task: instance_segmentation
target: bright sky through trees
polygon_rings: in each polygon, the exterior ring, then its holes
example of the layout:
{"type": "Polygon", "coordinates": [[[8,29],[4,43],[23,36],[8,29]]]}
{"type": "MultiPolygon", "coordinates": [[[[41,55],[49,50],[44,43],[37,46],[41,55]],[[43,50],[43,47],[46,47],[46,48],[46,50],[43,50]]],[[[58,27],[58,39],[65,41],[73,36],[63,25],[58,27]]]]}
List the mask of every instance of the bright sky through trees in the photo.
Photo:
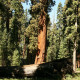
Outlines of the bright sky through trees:
{"type": "MultiPolygon", "coordinates": [[[[64,7],[65,0],[54,0],[56,1],[56,5],[52,7],[52,11],[49,13],[51,21],[51,23],[56,22],[57,18],[57,8],[60,1],[64,7]]],[[[29,6],[30,2],[28,5],[25,4],[27,3],[22,3],[22,4],[24,8],[25,9],[23,10],[28,9],[30,8],[30,4],[29,6]]]]}
{"type": "Polygon", "coordinates": [[[64,6],[65,0],[54,0],[56,1],[56,5],[52,7],[52,11],[50,13],[50,18],[52,23],[55,22],[56,22],[57,18],[57,8],[59,3],[61,2],[62,4],[62,6],[64,6]]]}
{"type": "MultiPolygon", "coordinates": [[[[49,13],[50,17],[51,23],[56,22],[57,18],[57,8],[59,3],[61,2],[64,7],[65,0],[54,0],[56,1],[56,5],[52,7],[52,11],[49,13]]],[[[27,6],[26,3],[22,3],[22,4],[24,8],[24,11],[26,9],[30,9],[30,4],[29,6],[30,2],[27,6]]]]}

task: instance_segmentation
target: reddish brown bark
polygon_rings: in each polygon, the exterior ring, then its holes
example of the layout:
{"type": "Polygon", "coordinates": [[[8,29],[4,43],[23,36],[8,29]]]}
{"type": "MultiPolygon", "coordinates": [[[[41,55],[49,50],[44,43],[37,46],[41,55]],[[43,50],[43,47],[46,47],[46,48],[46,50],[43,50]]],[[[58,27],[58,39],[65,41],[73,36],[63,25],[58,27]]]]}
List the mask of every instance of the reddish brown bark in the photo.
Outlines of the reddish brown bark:
{"type": "Polygon", "coordinates": [[[46,19],[45,12],[44,10],[41,14],[39,24],[39,29],[38,42],[38,53],[36,54],[35,63],[35,64],[39,64],[44,62],[45,61],[46,53],[46,19]]]}
{"type": "Polygon", "coordinates": [[[76,68],[80,68],[80,54],[77,55],[76,67],[76,68]]]}

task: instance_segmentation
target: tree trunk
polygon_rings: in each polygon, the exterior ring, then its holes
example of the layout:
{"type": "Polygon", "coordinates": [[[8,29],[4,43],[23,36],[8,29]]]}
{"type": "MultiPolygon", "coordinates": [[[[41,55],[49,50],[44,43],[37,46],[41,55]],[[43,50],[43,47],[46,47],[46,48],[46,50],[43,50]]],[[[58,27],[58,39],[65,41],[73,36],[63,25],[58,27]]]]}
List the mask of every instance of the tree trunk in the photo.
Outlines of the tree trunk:
{"type": "Polygon", "coordinates": [[[46,31],[46,19],[45,12],[44,10],[41,14],[39,24],[39,28],[41,29],[39,29],[38,42],[38,53],[36,54],[35,63],[35,64],[39,64],[44,62],[45,61],[46,53],[46,34],[47,36],[46,31]]]}
{"type": "MultiPolygon", "coordinates": [[[[28,65],[31,64],[31,54],[29,52],[29,48],[27,48],[27,60],[26,60],[28,65]]],[[[27,39],[27,46],[29,43],[29,36],[27,39]]]]}
{"type": "Polygon", "coordinates": [[[73,56],[73,70],[75,73],[76,69],[76,41],[75,39],[74,45],[73,56]]]}
{"type": "MultiPolygon", "coordinates": [[[[76,38],[75,36],[74,44],[73,57],[73,70],[75,73],[76,69],[76,38]]],[[[75,21],[76,33],[74,34],[77,34],[77,14],[76,17],[76,23],[75,21]]]]}
{"type": "Polygon", "coordinates": [[[24,42],[23,53],[23,60],[25,56],[26,46],[25,36],[25,32],[24,35],[24,42]]]}

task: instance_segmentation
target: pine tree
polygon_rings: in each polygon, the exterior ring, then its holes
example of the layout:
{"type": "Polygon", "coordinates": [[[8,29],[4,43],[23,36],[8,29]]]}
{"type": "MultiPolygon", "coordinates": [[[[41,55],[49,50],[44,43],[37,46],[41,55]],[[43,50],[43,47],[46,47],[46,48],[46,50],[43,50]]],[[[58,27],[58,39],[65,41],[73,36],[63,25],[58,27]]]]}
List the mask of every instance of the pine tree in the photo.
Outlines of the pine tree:
{"type": "Polygon", "coordinates": [[[12,62],[12,58],[14,54],[13,51],[14,53],[15,49],[17,49],[19,53],[17,56],[18,57],[19,57],[22,51],[20,51],[24,48],[21,46],[20,47],[22,40],[23,42],[23,39],[22,34],[24,37],[24,33],[25,29],[22,28],[25,28],[26,24],[26,17],[24,18],[25,15],[23,9],[21,2],[22,1],[11,0],[7,0],[3,1],[5,0],[0,0],[1,7],[0,8],[0,55],[1,53],[0,58],[0,65],[7,66],[5,65],[9,66],[8,65],[10,66],[12,62]]]}
{"type": "Polygon", "coordinates": [[[63,8],[61,2],[58,4],[57,15],[57,28],[62,28],[63,26],[63,8]]]}
{"type": "MultiPolygon", "coordinates": [[[[11,24],[12,26],[11,26],[11,29],[12,31],[11,31],[11,45],[12,45],[13,52],[16,49],[18,50],[19,54],[17,55],[19,57],[21,55],[21,58],[24,58],[24,53],[23,53],[24,47],[23,47],[25,45],[25,47],[26,47],[26,45],[24,41],[25,35],[24,34],[25,34],[25,28],[26,28],[25,26],[28,26],[26,25],[27,24],[26,16],[25,16],[27,13],[26,14],[24,13],[23,8],[21,2],[14,0],[12,1],[12,8],[15,11],[13,12],[13,16],[11,21],[12,21],[12,24],[11,24]],[[23,45],[23,46],[22,45],[23,45]],[[23,57],[22,57],[23,56],[23,57]]],[[[14,55],[14,53],[13,54],[14,55]]],[[[26,49],[26,48],[25,48],[26,49]]],[[[16,62],[16,61],[15,61],[16,62]]]]}
{"type": "Polygon", "coordinates": [[[7,63],[8,59],[7,58],[8,56],[7,51],[8,53],[7,46],[8,44],[7,39],[8,41],[7,31],[9,30],[8,27],[10,26],[7,26],[7,14],[9,14],[9,11],[7,11],[9,8],[9,6],[7,6],[8,2],[7,4],[7,1],[5,1],[1,0],[0,2],[2,7],[0,9],[0,51],[1,49],[0,53],[1,55],[0,56],[1,60],[0,58],[1,63],[0,61],[1,65],[2,66],[9,65],[7,63]],[[6,4],[6,7],[5,5],[6,4]]]}
{"type": "Polygon", "coordinates": [[[64,58],[62,57],[64,53],[65,56],[64,52],[62,53],[61,51],[65,48],[63,47],[64,45],[63,40],[64,42],[63,37],[63,9],[61,1],[58,5],[57,12],[57,30],[58,34],[57,32],[59,40],[58,45],[59,47],[58,48],[59,50],[57,54],[58,58],[64,58]]]}
{"type": "Polygon", "coordinates": [[[47,51],[47,61],[51,61],[56,59],[57,58],[57,54],[59,49],[58,48],[58,32],[56,26],[56,24],[54,24],[53,27],[54,28],[50,30],[50,33],[48,33],[48,37],[49,45],[47,51]]]}
{"type": "Polygon", "coordinates": [[[79,20],[78,16],[79,18],[78,14],[79,16],[78,10],[79,12],[79,7],[80,1],[78,0],[72,0],[68,1],[66,0],[66,6],[65,4],[64,9],[66,16],[66,22],[67,24],[65,29],[65,33],[68,45],[69,45],[68,48],[69,46],[68,51],[72,56],[72,51],[73,53],[73,70],[75,71],[76,64],[75,60],[76,62],[76,54],[77,48],[76,45],[77,47],[77,42],[80,40],[78,38],[79,32],[76,31],[80,29],[78,29],[79,23],[78,24],[79,20]],[[73,47],[73,51],[72,49],[73,47]],[[71,45],[72,45],[72,46],[71,47],[71,45]]]}

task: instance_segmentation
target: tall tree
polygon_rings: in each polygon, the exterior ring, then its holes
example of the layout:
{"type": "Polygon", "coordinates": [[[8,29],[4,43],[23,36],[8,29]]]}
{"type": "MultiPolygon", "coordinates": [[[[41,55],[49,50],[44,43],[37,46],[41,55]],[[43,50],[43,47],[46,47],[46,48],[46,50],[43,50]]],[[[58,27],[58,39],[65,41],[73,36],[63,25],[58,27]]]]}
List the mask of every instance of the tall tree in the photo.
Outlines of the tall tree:
{"type": "Polygon", "coordinates": [[[31,0],[32,5],[31,9],[31,13],[33,17],[35,17],[38,21],[39,22],[38,25],[38,45],[37,52],[35,60],[35,64],[39,64],[45,61],[46,53],[46,32],[47,34],[46,29],[47,31],[46,27],[48,22],[47,18],[48,20],[47,16],[47,12],[50,10],[50,6],[55,3],[51,0],[42,0],[44,1],[40,0],[31,0]]]}
{"type": "Polygon", "coordinates": [[[50,3],[52,4],[53,2],[52,1],[48,1],[48,0],[40,0],[40,2],[35,5],[40,5],[41,6],[41,10],[40,10],[40,20],[39,20],[39,28],[41,28],[39,29],[39,33],[38,33],[38,52],[37,51],[36,58],[35,58],[35,64],[39,64],[45,61],[45,58],[46,58],[46,35],[47,35],[46,33],[47,33],[47,18],[46,18],[46,14],[47,14],[48,8],[49,7],[50,3]],[[52,3],[51,2],[52,2],[52,3]]]}
{"type": "MultiPolygon", "coordinates": [[[[53,28],[49,30],[51,31],[48,33],[48,43],[49,43],[47,51],[47,61],[51,61],[57,59],[59,50],[59,33],[57,29],[56,24],[53,24],[53,28]]],[[[52,27],[52,26],[51,25],[51,27],[52,27]]]]}
{"type": "Polygon", "coordinates": [[[0,49],[1,49],[0,55],[1,54],[1,64],[3,66],[7,65],[8,58],[7,57],[8,57],[7,51],[8,52],[8,44],[9,44],[8,41],[9,39],[8,33],[7,33],[9,29],[8,21],[7,21],[8,19],[7,19],[7,16],[9,15],[9,17],[11,17],[10,13],[11,14],[11,11],[10,10],[9,11],[7,11],[9,8],[11,4],[8,6],[8,4],[7,1],[4,1],[2,0],[0,1],[0,4],[1,4],[1,8],[0,8],[0,49]],[[7,5],[5,6],[5,5],[7,5]],[[8,15],[7,15],[8,14],[8,15]],[[4,36],[4,37],[3,37],[4,36]]]}
{"type": "MultiPolygon", "coordinates": [[[[24,46],[26,47],[25,41],[27,40],[25,39],[25,30],[27,25],[26,24],[27,24],[27,19],[26,18],[27,16],[26,15],[27,13],[24,12],[23,7],[20,1],[16,1],[16,0],[14,0],[12,1],[12,10],[13,10],[12,24],[11,24],[11,45],[12,45],[12,48],[14,53],[13,54],[14,57],[17,53],[15,50],[18,50],[18,54],[17,57],[21,57],[21,58],[24,58],[24,54],[25,52],[24,51],[27,51],[25,50],[24,46]],[[25,40],[25,41],[24,40],[25,40]]],[[[12,59],[15,60],[16,63],[16,59],[12,59]]],[[[20,59],[20,58],[17,58],[20,59]]],[[[13,57],[13,58],[15,58],[13,57]]]]}
{"type": "Polygon", "coordinates": [[[76,57],[77,51],[76,53],[77,49],[77,43],[79,40],[78,38],[79,32],[78,33],[79,28],[78,30],[79,22],[78,24],[79,18],[78,14],[79,16],[79,7],[80,1],[78,0],[67,0],[69,1],[66,0],[66,5],[64,6],[65,10],[66,18],[66,23],[67,23],[65,31],[66,38],[68,42],[69,46],[68,50],[70,54],[72,51],[71,50],[73,47],[73,69],[75,72],[76,68],[76,57]],[[73,7],[73,8],[72,9],[72,7],[73,7]],[[72,46],[71,47],[71,45],[72,45],[72,46]]]}
{"type": "MultiPolygon", "coordinates": [[[[57,57],[59,58],[63,58],[63,53],[65,55],[64,52],[62,53],[63,48],[62,47],[64,46],[63,42],[64,44],[63,39],[63,30],[62,32],[63,28],[63,9],[61,1],[58,5],[57,12],[57,30],[58,34],[57,32],[59,40],[58,41],[58,47],[59,45],[58,49],[59,51],[57,53],[57,57]]],[[[65,57],[66,56],[64,56],[64,57],[65,57]]]]}

